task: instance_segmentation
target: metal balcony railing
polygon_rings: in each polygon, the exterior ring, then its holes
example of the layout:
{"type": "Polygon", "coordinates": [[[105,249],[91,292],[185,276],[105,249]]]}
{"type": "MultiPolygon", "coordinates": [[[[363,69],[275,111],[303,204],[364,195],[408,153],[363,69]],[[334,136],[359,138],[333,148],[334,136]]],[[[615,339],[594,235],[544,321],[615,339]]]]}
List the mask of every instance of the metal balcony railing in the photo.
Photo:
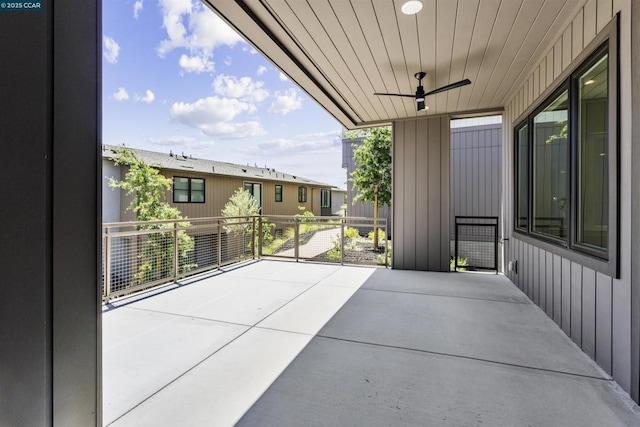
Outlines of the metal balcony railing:
{"type": "Polygon", "coordinates": [[[103,279],[102,288],[103,302],[196,274],[220,268],[227,265],[264,256],[346,264],[375,265],[390,266],[390,242],[387,238],[387,224],[385,219],[299,216],[273,216],[225,217],[139,222],[103,223],[103,279]],[[367,237],[375,227],[379,228],[379,247],[374,250],[372,238],[367,237]]]}

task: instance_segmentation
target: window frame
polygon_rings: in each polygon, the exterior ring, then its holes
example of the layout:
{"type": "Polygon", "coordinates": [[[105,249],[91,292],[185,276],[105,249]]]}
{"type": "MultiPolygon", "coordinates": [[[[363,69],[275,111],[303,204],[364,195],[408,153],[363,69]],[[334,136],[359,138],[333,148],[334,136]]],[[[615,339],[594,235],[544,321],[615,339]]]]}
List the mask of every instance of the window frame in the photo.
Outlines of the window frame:
{"type": "Polygon", "coordinates": [[[280,203],[283,202],[283,186],[281,185],[276,184],[275,187],[275,201],[276,203],[280,203]]]}
{"type": "Polygon", "coordinates": [[[307,201],[307,187],[303,186],[299,186],[298,189],[298,203],[306,203],[307,201]]]}
{"type": "Polygon", "coordinates": [[[592,269],[613,277],[619,277],[619,200],[618,189],[620,185],[619,162],[619,69],[617,18],[615,18],[591,43],[575,60],[575,63],[562,73],[557,82],[541,96],[542,101],[534,104],[514,121],[512,144],[514,149],[513,161],[514,168],[513,172],[514,198],[512,202],[514,237],[592,269]],[[576,211],[578,180],[578,134],[577,105],[580,93],[576,92],[578,79],[604,55],[608,55],[607,155],[608,161],[608,231],[606,252],[577,242],[577,224],[576,211]],[[568,155],[567,164],[569,176],[567,194],[567,240],[559,241],[532,232],[532,209],[533,159],[532,152],[533,119],[537,113],[545,108],[565,87],[569,90],[567,142],[568,155]],[[517,227],[517,156],[517,131],[528,124],[529,151],[528,196],[528,220],[527,231],[517,227]]]}
{"type": "Polygon", "coordinates": [[[206,201],[206,179],[202,178],[179,176],[172,176],[172,197],[173,203],[180,204],[189,203],[204,204],[206,201]],[[176,200],[176,187],[175,189],[176,178],[182,179],[186,179],[188,184],[187,193],[188,197],[188,201],[180,201],[176,200]],[[192,180],[202,180],[202,201],[193,201],[192,192],[192,180]]]}
{"type": "Polygon", "coordinates": [[[320,191],[320,207],[323,208],[331,208],[331,190],[327,188],[321,188],[320,191]],[[323,198],[323,193],[326,194],[326,201],[327,203],[325,205],[323,198]]]}
{"type": "Polygon", "coordinates": [[[263,190],[264,188],[263,183],[259,182],[251,181],[243,181],[243,187],[242,185],[243,190],[248,191],[246,187],[247,184],[251,185],[251,191],[249,191],[251,195],[255,198],[254,191],[254,187],[252,186],[259,185],[260,187],[260,199],[258,200],[259,208],[259,212],[262,213],[263,207],[263,190]]]}

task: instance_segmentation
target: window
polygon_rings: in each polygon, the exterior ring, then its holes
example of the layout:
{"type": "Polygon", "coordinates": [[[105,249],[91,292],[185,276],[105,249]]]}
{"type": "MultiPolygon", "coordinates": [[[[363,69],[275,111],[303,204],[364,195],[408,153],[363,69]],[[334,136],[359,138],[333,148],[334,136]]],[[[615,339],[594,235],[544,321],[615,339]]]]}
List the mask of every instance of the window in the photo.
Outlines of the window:
{"type": "Polygon", "coordinates": [[[607,55],[604,55],[578,76],[577,81],[578,95],[577,110],[577,163],[576,244],[588,248],[606,250],[608,239],[608,179],[609,175],[607,159],[608,149],[608,122],[607,118],[608,106],[608,83],[607,74],[608,68],[607,55]]]}
{"type": "Polygon", "coordinates": [[[275,185],[275,202],[282,202],[283,200],[282,189],[282,185],[275,185]]]}
{"type": "Polygon", "coordinates": [[[246,182],[243,185],[243,189],[248,192],[254,197],[257,202],[261,213],[262,207],[262,184],[258,183],[246,182]]]}
{"type": "Polygon", "coordinates": [[[606,43],[575,70],[549,98],[514,129],[515,145],[515,201],[515,229],[532,237],[608,261],[615,246],[616,236],[611,236],[609,230],[615,230],[615,222],[617,183],[616,171],[617,135],[609,122],[617,116],[615,106],[616,92],[610,91],[611,83],[610,57],[606,43]]]}
{"type": "Polygon", "coordinates": [[[321,208],[330,208],[331,206],[331,194],[330,189],[324,189],[324,188],[320,190],[321,202],[321,208]]]}
{"type": "Polygon", "coordinates": [[[204,179],[198,178],[174,177],[173,180],[173,203],[205,203],[205,186],[204,179]]]}
{"type": "Polygon", "coordinates": [[[566,239],[567,235],[567,195],[568,164],[567,157],[568,91],[564,89],[561,93],[551,99],[542,110],[533,117],[533,129],[532,148],[533,152],[532,223],[532,231],[551,238],[566,239]]]}
{"type": "Polygon", "coordinates": [[[516,200],[516,229],[527,231],[528,228],[528,200],[529,196],[528,185],[529,163],[528,134],[528,126],[525,124],[516,130],[516,175],[516,184],[515,186],[516,192],[515,196],[516,200]]]}
{"type": "Polygon", "coordinates": [[[307,199],[307,188],[305,187],[299,187],[298,190],[298,202],[301,203],[306,203],[307,199]]]}

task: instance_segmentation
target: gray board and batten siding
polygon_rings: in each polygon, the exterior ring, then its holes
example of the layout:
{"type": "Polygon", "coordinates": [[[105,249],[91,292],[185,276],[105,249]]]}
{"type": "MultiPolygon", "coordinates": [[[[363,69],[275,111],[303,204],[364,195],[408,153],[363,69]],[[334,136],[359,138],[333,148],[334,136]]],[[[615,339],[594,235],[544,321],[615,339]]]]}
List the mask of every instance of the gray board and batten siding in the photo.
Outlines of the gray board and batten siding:
{"type": "Polygon", "coordinates": [[[633,240],[638,238],[638,234],[632,234],[639,221],[632,216],[632,204],[638,193],[632,194],[632,178],[637,168],[631,161],[635,149],[632,145],[632,125],[629,113],[632,109],[631,91],[634,84],[631,63],[631,34],[635,33],[635,40],[640,40],[640,29],[630,19],[632,11],[640,17],[637,5],[619,1],[600,0],[587,2],[550,47],[541,60],[531,68],[531,73],[523,78],[523,83],[505,108],[504,121],[503,191],[505,195],[503,207],[503,231],[505,239],[505,259],[518,262],[515,269],[505,269],[506,276],[524,292],[588,355],[638,401],[638,371],[639,367],[637,338],[638,332],[638,311],[637,278],[632,278],[634,265],[639,263],[633,259],[633,240]],[[603,263],[559,246],[514,231],[514,129],[536,108],[597,48],[608,39],[609,43],[610,64],[618,65],[618,73],[613,74],[609,87],[620,89],[613,93],[615,114],[619,114],[618,126],[612,126],[614,134],[609,134],[610,150],[618,151],[617,172],[609,179],[617,182],[618,206],[609,209],[618,226],[609,229],[617,231],[617,244],[609,249],[609,269],[603,263]]]}
{"type": "Polygon", "coordinates": [[[500,217],[501,186],[502,174],[501,168],[502,144],[502,124],[496,124],[484,125],[452,128],[450,144],[451,167],[450,176],[451,194],[450,207],[451,211],[450,228],[450,239],[454,240],[455,230],[455,216],[500,217]]]}
{"type": "MultiPolygon", "coordinates": [[[[502,124],[484,124],[479,125],[451,128],[450,143],[450,180],[451,188],[450,211],[450,238],[453,242],[455,231],[455,216],[489,216],[500,217],[501,180],[502,176],[501,164],[502,146],[502,124]]],[[[373,217],[373,206],[371,202],[352,202],[357,193],[352,183],[348,182],[347,189],[347,208],[348,216],[356,216],[373,217]]],[[[342,165],[347,171],[347,179],[357,167],[353,155],[354,149],[361,144],[363,137],[351,140],[343,139],[343,161],[342,165]]],[[[380,208],[380,217],[386,218],[391,228],[391,211],[385,206],[380,208]]]]}

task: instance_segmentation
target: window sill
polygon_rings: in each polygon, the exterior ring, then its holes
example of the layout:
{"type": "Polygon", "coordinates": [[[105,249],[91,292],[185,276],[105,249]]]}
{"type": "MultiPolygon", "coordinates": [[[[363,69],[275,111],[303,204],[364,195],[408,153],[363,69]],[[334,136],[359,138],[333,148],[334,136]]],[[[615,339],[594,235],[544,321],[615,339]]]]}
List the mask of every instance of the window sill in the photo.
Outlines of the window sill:
{"type": "Polygon", "coordinates": [[[606,260],[580,252],[539,239],[522,233],[517,230],[513,230],[513,238],[524,242],[579,264],[614,278],[619,278],[619,274],[617,270],[617,266],[615,260],[606,260]]]}

